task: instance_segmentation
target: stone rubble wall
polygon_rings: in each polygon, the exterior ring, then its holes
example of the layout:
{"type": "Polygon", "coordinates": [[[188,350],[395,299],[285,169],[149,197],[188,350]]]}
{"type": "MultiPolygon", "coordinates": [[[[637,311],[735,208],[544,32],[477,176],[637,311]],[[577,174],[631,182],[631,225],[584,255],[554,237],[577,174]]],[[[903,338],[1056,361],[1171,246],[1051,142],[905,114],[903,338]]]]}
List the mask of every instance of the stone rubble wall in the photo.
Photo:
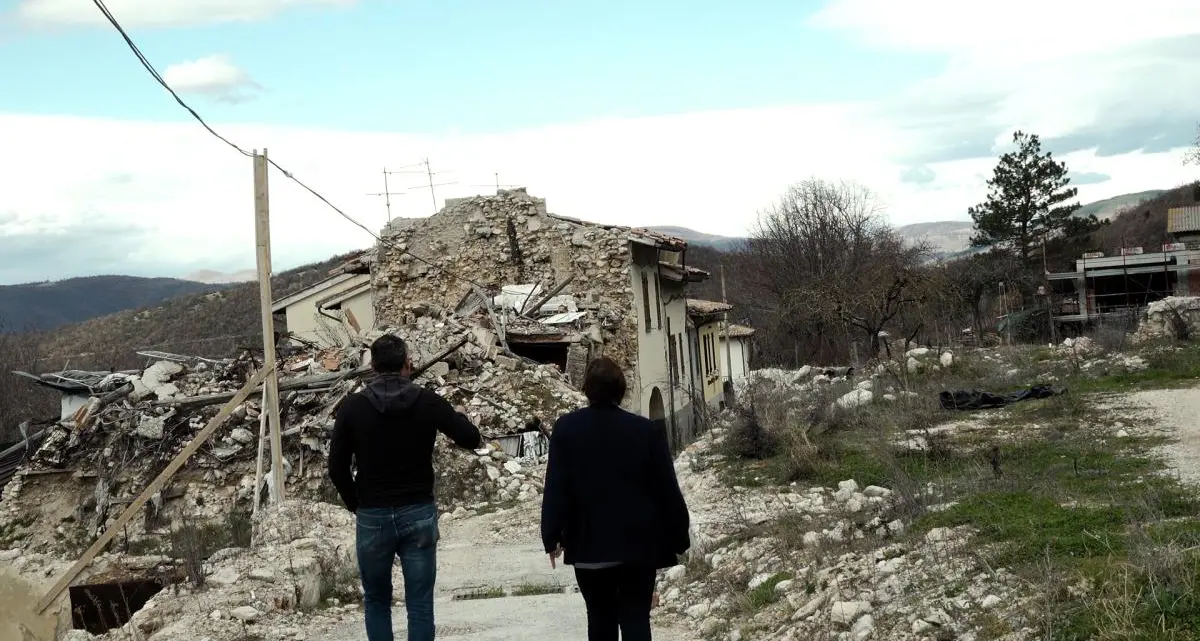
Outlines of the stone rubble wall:
{"type": "Polygon", "coordinates": [[[458,275],[498,292],[505,285],[538,283],[546,293],[574,274],[574,279],[562,293],[575,297],[579,309],[588,313],[581,335],[603,345],[603,352],[631,370],[636,357],[637,324],[633,296],[628,228],[580,224],[548,215],[545,202],[519,189],[486,196],[450,200],[444,209],[430,218],[394,220],[384,232],[373,277],[378,322],[406,326],[423,317],[454,310],[472,290],[472,284],[449,274],[458,275]]]}
{"type": "Polygon", "coordinates": [[[1176,297],[1172,296],[1152,303],[1148,306],[1134,335],[1134,340],[1145,341],[1166,338],[1180,338],[1177,325],[1180,320],[1186,326],[1186,331],[1192,339],[1200,334],[1200,296],[1176,297]]]}

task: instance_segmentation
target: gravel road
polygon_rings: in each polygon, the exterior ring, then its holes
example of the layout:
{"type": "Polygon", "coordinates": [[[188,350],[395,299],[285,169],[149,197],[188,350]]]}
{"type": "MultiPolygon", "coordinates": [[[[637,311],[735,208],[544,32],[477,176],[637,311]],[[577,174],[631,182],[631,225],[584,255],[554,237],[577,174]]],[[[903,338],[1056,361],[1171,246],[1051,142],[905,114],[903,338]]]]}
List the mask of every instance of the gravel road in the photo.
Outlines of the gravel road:
{"type": "Polygon", "coordinates": [[[1160,449],[1162,453],[1182,481],[1200,486],[1200,386],[1182,389],[1141,391],[1131,395],[1130,400],[1144,408],[1165,434],[1179,440],[1160,449]]]}
{"type": "MultiPolygon", "coordinates": [[[[453,641],[518,641],[542,639],[586,639],[586,614],[582,598],[574,591],[574,575],[570,568],[551,569],[533,529],[537,522],[537,515],[527,508],[523,511],[470,518],[444,525],[439,550],[439,572],[435,611],[438,638],[453,641]],[[513,589],[520,586],[556,586],[563,592],[536,596],[510,596],[502,598],[455,600],[454,595],[489,588],[513,589]]],[[[366,641],[360,614],[342,622],[312,641],[366,641]]],[[[396,599],[393,620],[397,640],[405,639],[405,612],[402,602],[402,580],[398,568],[395,572],[396,599]]],[[[688,637],[676,630],[655,628],[655,641],[682,641],[688,637]]]]}

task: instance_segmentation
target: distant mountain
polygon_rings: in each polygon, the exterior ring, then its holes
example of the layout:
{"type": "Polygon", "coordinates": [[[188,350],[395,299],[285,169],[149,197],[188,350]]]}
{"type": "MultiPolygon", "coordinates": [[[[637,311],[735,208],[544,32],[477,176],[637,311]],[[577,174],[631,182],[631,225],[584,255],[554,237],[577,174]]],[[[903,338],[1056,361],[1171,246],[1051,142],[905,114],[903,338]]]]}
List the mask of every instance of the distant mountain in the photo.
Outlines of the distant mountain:
{"type": "Polygon", "coordinates": [[[746,240],[744,238],[732,237],[704,233],[687,228],[675,226],[659,226],[646,228],[655,231],[684,239],[689,243],[713,248],[723,251],[730,251],[746,240]]]}
{"type": "MultiPolygon", "coordinates": [[[[896,232],[903,238],[911,242],[927,241],[931,246],[935,254],[942,258],[947,258],[957,254],[968,253],[973,227],[972,221],[939,221],[906,225],[896,228],[896,232]]],[[[1101,220],[1112,219],[1141,203],[1157,198],[1167,190],[1149,190],[1141,192],[1120,195],[1084,205],[1075,212],[1075,217],[1084,217],[1094,215],[1101,220]]]]}
{"type": "Polygon", "coordinates": [[[184,280],[192,281],[209,284],[216,284],[239,283],[253,281],[257,281],[257,270],[253,269],[248,269],[235,272],[225,273],[209,270],[201,270],[184,276],[184,280]]]}
{"type": "Polygon", "coordinates": [[[43,331],[128,309],[143,307],[188,294],[219,290],[222,286],[171,278],[146,278],[126,276],[94,276],[57,281],[0,286],[0,331],[43,331]]]}
{"type": "Polygon", "coordinates": [[[930,245],[935,254],[951,254],[968,250],[974,227],[972,221],[937,221],[939,222],[917,223],[898,227],[895,231],[903,239],[911,243],[926,242],[930,245]]]}
{"type": "Polygon", "coordinates": [[[1084,217],[1095,214],[1098,219],[1110,219],[1131,208],[1143,202],[1156,198],[1168,190],[1149,190],[1141,192],[1121,195],[1087,204],[1082,206],[1075,213],[1075,217],[1084,217]]]}

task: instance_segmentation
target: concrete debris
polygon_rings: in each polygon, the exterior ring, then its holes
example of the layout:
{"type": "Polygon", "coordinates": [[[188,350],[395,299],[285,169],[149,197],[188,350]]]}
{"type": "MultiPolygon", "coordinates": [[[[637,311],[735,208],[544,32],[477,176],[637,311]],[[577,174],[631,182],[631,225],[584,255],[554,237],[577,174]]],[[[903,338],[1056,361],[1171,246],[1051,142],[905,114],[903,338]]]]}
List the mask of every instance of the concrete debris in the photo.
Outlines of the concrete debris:
{"type": "Polygon", "coordinates": [[[1180,297],[1172,296],[1149,304],[1142,317],[1139,326],[1133,336],[1134,341],[1141,342],[1165,339],[1184,339],[1193,338],[1200,333],[1200,297],[1196,296],[1180,297]]]}

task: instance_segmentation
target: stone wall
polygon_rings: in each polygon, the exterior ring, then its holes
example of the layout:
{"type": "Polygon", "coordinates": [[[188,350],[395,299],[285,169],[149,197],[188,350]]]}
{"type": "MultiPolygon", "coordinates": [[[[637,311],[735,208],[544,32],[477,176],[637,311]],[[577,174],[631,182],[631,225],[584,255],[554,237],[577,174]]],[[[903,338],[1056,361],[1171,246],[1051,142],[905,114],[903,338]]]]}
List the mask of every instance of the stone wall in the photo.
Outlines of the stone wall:
{"type": "Polygon", "coordinates": [[[1147,308],[1134,335],[1135,340],[1142,341],[1166,338],[1194,338],[1200,335],[1200,296],[1170,297],[1151,303],[1147,308]]]}
{"type": "Polygon", "coordinates": [[[588,312],[582,334],[601,338],[602,346],[592,345],[593,356],[598,350],[616,359],[628,372],[634,369],[638,325],[633,304],[628,228],[584,224],[549,215],[544,199],[530,196],[523,188],[493,195],[448,200],[446,207],[431,218],[394,220],[384,231],[374,277],[377,324],[407,326],[421,316],[442,315],[456,308],[474,286],[467,279],[498,292],[502,286],[538,282],[547,292],[573,274],[575,279],[561,293],[573,295],[582,311],[588,312]]]}

